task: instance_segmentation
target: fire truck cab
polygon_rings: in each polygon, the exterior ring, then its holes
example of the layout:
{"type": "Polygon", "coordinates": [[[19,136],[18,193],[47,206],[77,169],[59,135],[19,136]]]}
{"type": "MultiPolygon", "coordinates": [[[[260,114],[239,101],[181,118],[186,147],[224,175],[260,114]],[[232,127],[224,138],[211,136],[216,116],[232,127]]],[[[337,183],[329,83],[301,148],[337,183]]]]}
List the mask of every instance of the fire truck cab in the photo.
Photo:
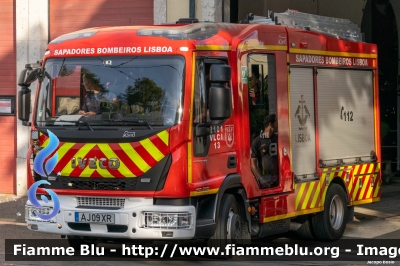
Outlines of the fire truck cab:
{"type": "Polygon", "coordinates": [[[246,24],[236,24],[203,22],[190,24],[90,28],[62,36],[49,43],[43,60],[36,65],[29,63],[19,79],[19,119],[31,129],[31,145],[27,158],[27,181],[29,186],[40,180],[46,180],[49,184],[40,186],[38,193],[46,194],[45,188],[54,191],[59,198],[60,210],[53,218],[43,221],[34,212],[49,214],[53,209],[54,199],[47,195],[48,201],[38,198],[41,208],[27,201],[26,218],[28,229],[67,236],[72,244],[120,239],[250,239],[295,230],[303,238],[333,240],[341,237],[356,205],[379,201],[381,188],[377,46],[362,41],[360,31],[349,21],[288,11],[268,17],[249,17],[246,24]],[[277,141],[269,150],[271,156],[277,156],[279,174],[275,183],[265,188],[260,187],[250,167],[252,141],[263,133],[265,116],[276,113],[278,122],[277,141]],[[30,92],[29,85],[37,79],[38,83],[31,114],[30,92]]]}

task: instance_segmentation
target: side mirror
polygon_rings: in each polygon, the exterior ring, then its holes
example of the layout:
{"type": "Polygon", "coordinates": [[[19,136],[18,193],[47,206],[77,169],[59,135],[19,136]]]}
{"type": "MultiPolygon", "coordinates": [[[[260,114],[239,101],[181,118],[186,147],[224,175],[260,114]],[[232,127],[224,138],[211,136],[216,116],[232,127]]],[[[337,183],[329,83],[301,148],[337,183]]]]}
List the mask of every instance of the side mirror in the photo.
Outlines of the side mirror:
{"type": "Polygon", "coordinates": [[[25,87],[29,87],[31,83],[33,83],[40,75],[41,77],[41,69],[39,68],[33,70],[31,67],[27,67],[23,70],[22,70],[18,80],[18,85],[22,87],[25,86],[25,87]]]}
{"type": "Polygon", "coordinates": [[[31,108],[31,99],[30,101],[31,95],[31,91],[28,87],[24,86],[18,91],[18,119],[22,121],[24,126],[25,125],[30,125],[27,123],[29,120],[31,108]]]}
{"type": "Polygon", "coordinates": [[[23,70],[22,70],[18,80],[18,84],[21,88],[18,92],[18,119],[22,121],[24,126],[25,125],[29,125],[28,121],[29,121],[30,112],[31,108],[31,103],[30,99],[31,95],[31,91],[29,88],[30,84],[36,80],[40,74],[40,69],[35,69],[34,71],[31,67],[27,67],[23,70]]]}
{"type": "Polygon", "coordinates": [[[217,64],[211,65],[210,74],[210,78],[211,84],[209,96],[209,104],[210,120],[223,120],[229,118],[231,115],[231,89],[225,86],[226,83],[230,82],[231,76],[231,67],[227,65],[217,64]]]}

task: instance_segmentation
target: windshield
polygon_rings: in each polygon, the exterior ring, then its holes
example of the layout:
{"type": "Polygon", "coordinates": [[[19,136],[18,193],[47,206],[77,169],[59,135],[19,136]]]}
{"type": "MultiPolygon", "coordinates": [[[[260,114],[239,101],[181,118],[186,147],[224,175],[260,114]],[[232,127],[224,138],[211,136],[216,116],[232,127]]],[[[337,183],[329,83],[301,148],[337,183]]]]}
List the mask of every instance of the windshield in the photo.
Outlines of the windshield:
{"type": "Polygon", "coordinates": [[[97,125],[102,126],[135,125],[146,128],[150,128],[154,126],[169,127],[176,124],[180,121],[182,113],[184,58],[179,56],[138,56],[134,57],[110,57],[49,59],[45,65],[45,76],[39,90],[35,120],[37,126],[53,126],[72,127],[84,124],[91,130],[97,125]]]}

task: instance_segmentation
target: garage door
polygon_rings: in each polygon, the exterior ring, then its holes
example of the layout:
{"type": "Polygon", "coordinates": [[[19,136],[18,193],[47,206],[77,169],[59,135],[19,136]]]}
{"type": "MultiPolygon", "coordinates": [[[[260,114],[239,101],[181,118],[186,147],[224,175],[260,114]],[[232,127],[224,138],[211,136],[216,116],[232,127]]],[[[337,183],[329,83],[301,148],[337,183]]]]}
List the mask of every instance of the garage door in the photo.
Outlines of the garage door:
{"type": "MultiPolygon", "coordinates": [[[[13,0],[0,0],[0,37],[0,75],[1,85],[0,96],[16,96],[16,59],[15,36],[15,29],[14,25],[15,21],[15,9],[13,0]]],[[[15,171],[16,166],[15,162],[16,154],[16,136],[15,132],[16,124],[16,117],[0,115],[0,163],[0,193],[15,193],[16,184],[15,183],[16,178],[15,171]]],[[[3,105],[8,103],[2,101],[3,105]]]]}
{"type": "Polygon", "coordinates": [[[148,25],[153,24],[153,0],[95,0],[89,0],[85,1],[79,0],[50,0],[50,40],[67,33],[87,28],[101,26],[116,26],[139,25],[148,25]]]}

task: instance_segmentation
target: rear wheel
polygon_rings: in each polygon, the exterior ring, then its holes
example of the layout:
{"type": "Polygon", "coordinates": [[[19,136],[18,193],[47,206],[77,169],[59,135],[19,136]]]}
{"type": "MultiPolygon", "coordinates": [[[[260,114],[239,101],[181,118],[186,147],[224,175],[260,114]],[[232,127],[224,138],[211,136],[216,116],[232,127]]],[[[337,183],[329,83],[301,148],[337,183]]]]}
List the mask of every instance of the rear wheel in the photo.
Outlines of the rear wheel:
{"type": "Polygon", "coordinates": [[[311,217],[308,215],[304,215],[299,217],[298,217],[293,221],[300,223],[301,225],[297,231],[296,232],[297,237],[301,238],[299,239],[310,240],[315,239],[315,237],[314,235],[311,221],[311,217]]]}
{"type": "MultiPolygon", "coordinates": [[[[217,219],[217,225],[216,230],[213,237],[208,241],[209,246],[219,247],[225,250],[225,246],[230,243],[234,243],[241,238],[242,226],[242,221],[239,210],[238,205],[235,198],[232,194],[225,194],[222,198],[217,219]]],[[[232,255],[230,254],[225,254],[213,257],[225,259],[232,257],[232,255]]]]}
{"type": "Polygon", "coordinates": [[[344,191],[340,185],[336,184],[332,184],[328,190],[325,200],[324,207],[324,211],[317,214],[312,217],[312,222],[313,230],[317,239],[322,240],[335,240],[340,238],[343,234],[345,230],[348,215],[347,217],[346,195],[344,191]]]}

